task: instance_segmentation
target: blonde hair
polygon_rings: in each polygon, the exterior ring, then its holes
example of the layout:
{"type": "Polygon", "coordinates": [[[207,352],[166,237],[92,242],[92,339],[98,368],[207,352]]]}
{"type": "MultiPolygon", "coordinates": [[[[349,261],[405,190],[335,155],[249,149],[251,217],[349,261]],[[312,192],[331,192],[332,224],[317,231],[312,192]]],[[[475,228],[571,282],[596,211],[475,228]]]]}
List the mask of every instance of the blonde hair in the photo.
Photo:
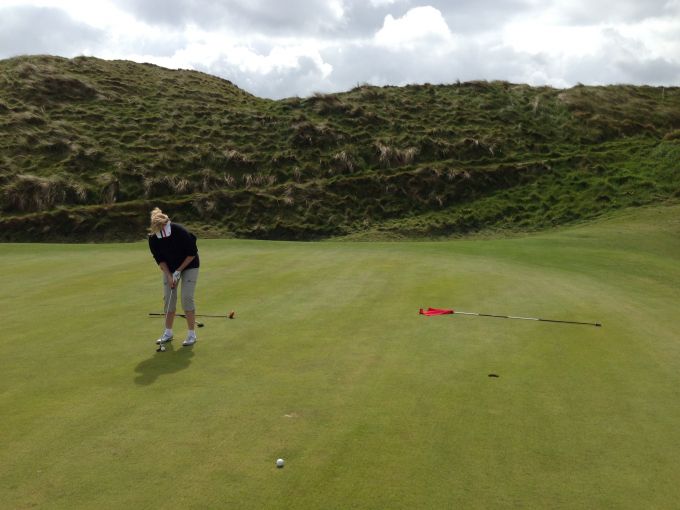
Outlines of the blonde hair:
{"type": "Polygon", "coordinates": [[[160,208],[156,207],[151,211],[150,218],[151,218],[149,230],[151,234],[159,233],[163,227],[171,220],[167,215],[162,212],[160,208]]]}

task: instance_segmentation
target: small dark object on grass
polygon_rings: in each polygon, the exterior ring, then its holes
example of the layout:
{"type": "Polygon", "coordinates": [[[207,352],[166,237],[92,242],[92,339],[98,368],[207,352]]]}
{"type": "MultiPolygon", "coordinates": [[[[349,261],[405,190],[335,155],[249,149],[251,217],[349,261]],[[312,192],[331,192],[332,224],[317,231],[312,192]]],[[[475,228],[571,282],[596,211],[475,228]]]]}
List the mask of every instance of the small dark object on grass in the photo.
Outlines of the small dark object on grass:
{"type": "Polygon", "coordinates": [[[492,373],[487,375],[489,376],[488,377],[498,378],[499,376],[499,375],[492,373]]]}

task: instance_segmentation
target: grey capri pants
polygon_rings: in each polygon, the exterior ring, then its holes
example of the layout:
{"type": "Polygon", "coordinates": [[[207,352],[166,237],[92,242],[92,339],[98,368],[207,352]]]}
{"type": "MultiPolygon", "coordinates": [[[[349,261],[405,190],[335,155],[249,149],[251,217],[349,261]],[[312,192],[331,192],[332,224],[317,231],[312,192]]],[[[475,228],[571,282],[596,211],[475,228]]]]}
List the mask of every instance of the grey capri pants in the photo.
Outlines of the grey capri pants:
{"type": "MultiPolygon", "coordinates": [[[[195,310],[194,294],[199,272],[198,268],[184,270],[181,274],[181,297],[182,307],[185,312],[195,310]]],[[[174,313],[176,310],[178,284],[171,294],[171,288],[168,284],[166,277],[163,274],[164,298],[164,308],[167,313],[174,313]]]]}

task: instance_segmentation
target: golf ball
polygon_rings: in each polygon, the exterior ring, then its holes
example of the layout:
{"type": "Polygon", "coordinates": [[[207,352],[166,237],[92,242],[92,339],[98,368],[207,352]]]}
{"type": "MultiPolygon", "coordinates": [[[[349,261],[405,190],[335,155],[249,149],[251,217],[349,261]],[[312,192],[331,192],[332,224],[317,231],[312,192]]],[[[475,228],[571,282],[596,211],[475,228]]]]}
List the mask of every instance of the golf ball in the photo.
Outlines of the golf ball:
{"type": "Polygon", "coordinates": [[[276,460],[276,465],[278,468],[282,468],[284,465],[284,460],[280,458],[276,460]]]}

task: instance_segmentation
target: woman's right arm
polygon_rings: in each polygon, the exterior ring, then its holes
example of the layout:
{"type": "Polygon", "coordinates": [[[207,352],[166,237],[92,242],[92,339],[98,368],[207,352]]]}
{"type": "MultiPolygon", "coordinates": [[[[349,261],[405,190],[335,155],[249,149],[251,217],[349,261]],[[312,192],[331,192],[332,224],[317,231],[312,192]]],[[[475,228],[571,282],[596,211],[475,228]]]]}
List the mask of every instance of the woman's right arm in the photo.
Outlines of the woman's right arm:
{"type": "Polygon", "coordinates": [[[160,270],[164,273],[166,279],[171,288],[174,288],[174,282],[172,278],[172,274],[170,273],[168,265],[165,261],[160,260],[160,254],[154,241],[153,237],[149,236],[149,247],[152,254],[158,265],[160,270]]]}
{"type": "Polygon", "coordinates": [[[175,283],[173,280],[172,274],[171,274],[168,266],[166,262],[160,262],[158,265],[160,269],[164,274],[167,281],[171,288],[175,288],[175,283]]]}

